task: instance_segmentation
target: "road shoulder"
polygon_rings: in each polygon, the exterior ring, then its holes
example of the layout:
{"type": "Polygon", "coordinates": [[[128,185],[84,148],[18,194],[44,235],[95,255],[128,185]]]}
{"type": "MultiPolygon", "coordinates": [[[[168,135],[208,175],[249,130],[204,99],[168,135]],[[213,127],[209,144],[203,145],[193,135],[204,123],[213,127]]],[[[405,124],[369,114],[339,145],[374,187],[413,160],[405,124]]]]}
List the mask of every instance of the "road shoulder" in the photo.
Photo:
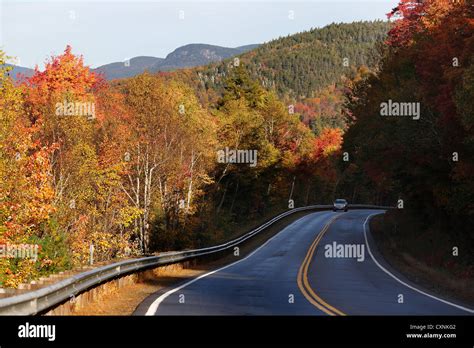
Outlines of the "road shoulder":
{"type": "Polygon", "coordinates": [[[467,308],[474,308],[474,301],[472,291],[474,284],[469,290],[463,285],[459,286],[458,280],[437,271],[425,265],[402,251],[395,252],[383,241],[383,232],[381,224],[382,215],[371,217],[367,225],[367,237],[370,248],[374,256],[381,265],[398,278],[413,287],[444,300],[448,301],[467,308]]]}

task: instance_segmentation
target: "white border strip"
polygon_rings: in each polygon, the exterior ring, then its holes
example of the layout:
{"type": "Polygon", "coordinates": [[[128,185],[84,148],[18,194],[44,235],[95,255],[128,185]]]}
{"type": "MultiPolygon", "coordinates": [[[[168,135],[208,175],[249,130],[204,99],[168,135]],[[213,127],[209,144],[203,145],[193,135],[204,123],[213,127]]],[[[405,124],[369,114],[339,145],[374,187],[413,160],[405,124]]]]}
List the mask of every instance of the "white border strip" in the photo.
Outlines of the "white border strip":
{"type": "Polygon", "coordinates": [[[366,226],[368,221],[372,216],[382,214],[380,213],[369,214],[366,219],[363,226],[364,228],[364,236],[368,251],[372,259],[379,268],[394,279],[403,285],[415,291],[431,298],[465,311],[472,314],[474,313],[474,310],[455,304],[437,297],[422,291],[404,282],[398,278],[381,265],[375,258],[371,251],[368,241],[367,236],[367,230],[366,226]]]}

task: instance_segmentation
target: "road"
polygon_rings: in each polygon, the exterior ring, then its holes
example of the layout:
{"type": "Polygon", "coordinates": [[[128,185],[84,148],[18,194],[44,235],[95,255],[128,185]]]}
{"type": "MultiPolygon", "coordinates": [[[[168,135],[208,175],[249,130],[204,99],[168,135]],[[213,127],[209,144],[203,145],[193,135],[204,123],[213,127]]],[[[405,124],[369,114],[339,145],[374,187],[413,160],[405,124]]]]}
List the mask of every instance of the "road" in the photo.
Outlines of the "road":
{"type": "Polygon", "coordinates": [[[379,210],[351,210],[347,213],[327,211],[309,214],[292,223],[249,255],[229,265],[179,285],[156,293],[141,304],[135,314],[158,315],[473,315],[472,309],[458,303],[435,296],[416,286],[392,269],[377,252],[366,223],[370,215],[384,213],[379,210]],[[341,247],[345,254],[329,253],[331,247],[340,252],[341,247]]]}

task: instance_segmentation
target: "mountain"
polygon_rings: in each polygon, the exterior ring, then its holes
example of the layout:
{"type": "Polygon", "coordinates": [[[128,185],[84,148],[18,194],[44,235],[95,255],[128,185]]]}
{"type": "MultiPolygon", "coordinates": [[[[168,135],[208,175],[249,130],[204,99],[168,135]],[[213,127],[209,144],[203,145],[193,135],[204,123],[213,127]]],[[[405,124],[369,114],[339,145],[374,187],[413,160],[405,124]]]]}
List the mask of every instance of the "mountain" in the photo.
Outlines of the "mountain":
{"type": "Polygon", "coordinates": [[[359,67],[366,66],[372,69],[376,68],[381,55],[376,48],[386,37],[390,24],[384,21],[363,21],[350,23],[334,23],[327,26],[279,38],[260,45],[249,45],[232,48],[203,44],[190,44],[178,48],[164,58],[148,57],[136,57],[131,59],[129,63],[117,62],[97,67],[94,71],[103,73],[106,79],[113,79],[130,77],[147,70],[151,72],[175,70],[185,68],[194,68],[196,78],[206,90],[219,90],[232,67],[229,58],[239,55],[241,63],[245,65],[251,76],[259,80],[265,87],[275,89],[280,96],[299,100],[315,96],[318,91],[341,81],[341,76],[353,77],[359,67]]]}
{"type": "Polygon", "coordinates": [[[165,59],[160,58],[145,56],[141,56],[132,58],[128,61],[122,62],[116,62],[104,65],[92,70],[95,72],[102,73],[108,79],[113,79],[131,77],[141,73],[147,70],[153,70],[153,67],[160,64],[165,59]]]}
{"type": "MultiPolygon", "coordinates": [[[[107,80],[131,77],[142,73],[146,70],[151,72],[175,70],[176,69],[194,67],[220,61],[227,58],[242,54],[259,46],[258,44],[247,45],[234,48],[230,48],[213,45],[203,44],[189,44],[178,48],[166,56],[166,58],[160,58],[148,56],[140,56],[132,58],[129,61],[115,62],[100,66],[91,70],[103,74],[107,80]]],[[[34,73],[33,69],[10,65],[14,68],[10,73],[16,80],[18,72],[28,77],[34,73]]]]}
{"type": "Polygon", "coordinates": [[[249,44],[251,45],[246,45],[234,48],[237,50],[239,50],[240,53],[244,53],[251,50],[255,49],[261,45],[259,44],[249,44]]]}
{"type": "Polygon", "coordinates": [[[250,45],[234,48],[230,48],[212,45],[202,44],[190,44],[178,48],[167,56],[164,61],[159,64],[155,67],[154,71],[158,71],[173,70],[179,68],[185,68],[205,65],[238,55],[248,51],[258,46],[259,45],[250,45]]]}
{"type": "Polygon", "coordinates": [[[109,79],[125,78],[137,75],[147,70],[151,72],[177,70],[175,69],[194,67],[220,61],[246,52],[259,46],[258,44],[242,46],[235,48],[230,48],[205,44],[189,44],[178,48],[166,56],[166,58],[146,57],[136,57],[127,62],[118,62],[112,63],[98,67],[93,71],[103,73],[106,79],[111,80],[109,79]]]}
{"type": "Polygon", "coordinates": [[[13,77],[13,79],[17,79],[17,78],[19,74],[23,76],[28,77],[32,76],[34,73],[34,69],[27,68],[19,66],[8,64],[5,65],[8,67],[12,67],[12,70],[9,71],[9,75],[13,77]]]}
{"type": "MultiPolygon", "coordinates": [[[[315,96],[317,92],[341,81],[342,76],[353,78],[359,67],[365,66],[376,70],[381,55],[377,48],[386,37],[390,24],[384,21],[364,21],[350,23],[334,23],[322,28],[317,28],[273,40],[241,55],[239,60],[247,69],[253,78],[260,80],[263,86],[275,89],[281,97],[286,96],[300,100],[306,98],[315,96]]],[[[207,66],[195,68],[200,84],[207,90],[219,90],[232,67],[230,59],[207,66]]]]}

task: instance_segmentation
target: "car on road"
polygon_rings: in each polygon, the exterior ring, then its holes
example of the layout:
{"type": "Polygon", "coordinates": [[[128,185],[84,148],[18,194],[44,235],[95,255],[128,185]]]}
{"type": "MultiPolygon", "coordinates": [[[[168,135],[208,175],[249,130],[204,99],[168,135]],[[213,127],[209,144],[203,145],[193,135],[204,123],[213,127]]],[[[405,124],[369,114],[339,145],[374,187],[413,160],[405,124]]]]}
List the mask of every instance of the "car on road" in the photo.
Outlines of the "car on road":
{"type": "Polygon", "coordinates": [[[345,212],[349,211],[348,210],[348,202],[344,199],[336,199],[333,204],[333,211],[335,212],[338,210],[342,210],[345,212]]]}

